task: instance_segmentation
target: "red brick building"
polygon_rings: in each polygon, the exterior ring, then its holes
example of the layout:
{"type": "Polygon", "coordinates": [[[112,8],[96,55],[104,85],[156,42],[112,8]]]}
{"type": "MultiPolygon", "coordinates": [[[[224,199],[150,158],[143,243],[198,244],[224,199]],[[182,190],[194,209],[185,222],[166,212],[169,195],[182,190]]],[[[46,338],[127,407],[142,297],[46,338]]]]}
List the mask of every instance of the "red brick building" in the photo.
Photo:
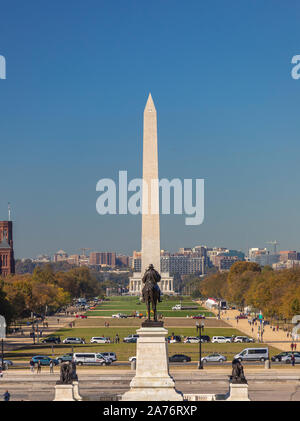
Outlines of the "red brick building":
{"type": "Polygon", "coordinates": [[[0,276],[5,277],[10,274],[15,273],[15,266],[13,246],[13,232],[12,221],[0,221],[0,276]]]}

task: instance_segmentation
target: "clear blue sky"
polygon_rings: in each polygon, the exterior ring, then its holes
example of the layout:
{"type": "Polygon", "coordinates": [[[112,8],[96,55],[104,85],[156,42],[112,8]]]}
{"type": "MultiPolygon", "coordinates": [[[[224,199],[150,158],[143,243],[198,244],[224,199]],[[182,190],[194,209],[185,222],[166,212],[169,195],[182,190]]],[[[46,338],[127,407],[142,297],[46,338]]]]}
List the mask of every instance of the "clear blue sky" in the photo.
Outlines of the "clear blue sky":
{"type": "Polygon", "coordinates": [[[265,241],[278,239],[281,249],[300,249],[299,223],[300,81],[291,79],[291,57],[300,53],[299,1],[262,0],[188,0],[142,0],[28,1],[16,0],[1,5],[0,52],[7,60],[7,80],[0,80],[0,136],[1,142],[0,219],[7,219],[7,201],[12,202],[16,257],[28,257],[43,253],[52,253],[61,248],[76,253],[80,247],[129,253],[140,248],[141,216],[98,216],[95,205],[98,194],[95,189],[98,179],[106,177],[116,178],[119,170],[128,170],[130,178],[141,176],[142,114],[150,90],[158,112],[159,134],[159,177],[205,178],[205,220],[201,226],[185,227],[183,216],[161,216],[161,246],[172,251],[180,247],[202,244],[242,249],[265,245],[265,241]]]}

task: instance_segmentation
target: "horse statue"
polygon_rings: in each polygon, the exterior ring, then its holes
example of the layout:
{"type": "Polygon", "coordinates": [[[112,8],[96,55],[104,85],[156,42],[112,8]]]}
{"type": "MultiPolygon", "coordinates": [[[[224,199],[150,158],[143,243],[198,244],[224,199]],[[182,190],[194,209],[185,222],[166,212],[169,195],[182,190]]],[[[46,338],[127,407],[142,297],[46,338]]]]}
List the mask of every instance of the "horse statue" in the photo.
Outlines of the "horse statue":
{"type": "Polygon", "coordinates": [[[144,275],[142,279],[144,286],[142,290],[142,301],[147,304],[148,317],[148,321],[151,321],[150,314],[150,308],[152,303],[152,308],[154,316],[154,321],[157,322],[157,312],[156,308],[157,302],[161,302],[160,294],[161,295],[160,289],[157,283],[160,282],[161,278],[160,274],[155,270],[153,264],[150,264],[144,275]]]}
{"type": "Polygon", "coordinates": [[[243,367],[239,359],[233,359],[232,364],[232,374],[230,377],[230,382],[234,384],[243,384],[247,383],[247,381],[244,374],[243,367]]]}

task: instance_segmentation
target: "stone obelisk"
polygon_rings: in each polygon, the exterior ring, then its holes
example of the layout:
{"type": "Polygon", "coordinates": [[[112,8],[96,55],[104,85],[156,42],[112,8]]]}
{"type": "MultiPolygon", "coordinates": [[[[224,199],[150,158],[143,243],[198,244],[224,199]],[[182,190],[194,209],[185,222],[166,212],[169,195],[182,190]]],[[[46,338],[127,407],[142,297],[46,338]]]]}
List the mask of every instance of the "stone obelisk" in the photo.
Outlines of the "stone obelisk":
{"type": "MultiPolygon", "coordinates": [[[[183,395],[175,389],[175,383],[169,372],[168,344],[166,338],[168,331],[161,326],[153,327],[147,327],[143,326],[137,330],[138,337],[136,355],[136,372],[130,384],[130,390],[122,396],[122,400],[127,401],[183,401],[183,395]]],[[[155,269],[160,273],[160,237],[159,214],[158,166],[157,141],[157,117],[156,110],[150,93],[144,112],[143,164],[143,179],[144,183],[143,187],[142,204],[142,251],[141,256],[142,260],[141,269],[141,273],[136,275],[140,277],[138,282],[141,286],[141,277],[150,264],[153,264],[155,269]]],[[[134,276],[130,282],[136,282],[134,276]]],[[[171,282],[168,277],[166,282],[171,282]]]]}
{"type": "Polygon", "coordinates": [[[160,254],[160,227],[159,204],[158,156],[157,127],[157,112],[151,95],[150,93],[144,110],[143,141],[143,180],[142,203],[142,223],[141,256],[141,272],[134,272],[132,278],[130,278],[129,291],[130,295],[141,295],[142,286],[142,278],[149,264],[153,264],[155,269],[160,273],[162,278],[160,284],[161,293],[174,294],[173,279],[168,272],[161,274],[160,254]]]}
{"type": "Polygon", "coordinates": [[[143,161],[143,182],[142,207],[142,234],[141,273],[143,274],[150,264],[153,264],[155,269],[160,273],[160,235],[159,212],[158,168],[157,128],[157,114],[152,97],[150,92],[144,111],[143,161]]]}

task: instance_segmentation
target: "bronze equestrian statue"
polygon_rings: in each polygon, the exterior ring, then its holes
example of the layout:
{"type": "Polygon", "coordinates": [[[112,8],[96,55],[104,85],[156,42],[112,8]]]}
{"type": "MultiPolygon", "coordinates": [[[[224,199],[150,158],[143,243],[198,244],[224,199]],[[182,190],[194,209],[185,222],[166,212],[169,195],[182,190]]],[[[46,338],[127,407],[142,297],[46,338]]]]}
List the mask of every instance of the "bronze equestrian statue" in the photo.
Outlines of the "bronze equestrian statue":
{"type": "Polygon", "coordinates": [[[76,365],[74,361],[71,362],[73,363],[67,362],[69,363],[63,363],[60,368],[60,381],[56,383],[58,384],[72,384],[73,381],[78,381],[78,378],[76,372],[76,365]]]}
{"type": "Polygon", "coordinates": [[[232,364],[232,374],[229,378],[231,383],[236,384],[247,384],[247,381],[244,374],[243,367],[239,359],[233,359],[232,364]]]}
{"type": "Polygon", "coordinates": [[[154,321],[157,322],[157,312],[156,308],[157,302],[161,302],[161,292],[159,287],[157,283],[160,282],[161,278],[160,274],[155,270],[153,264],[150,264],[144,275],[142,279],[144,286],[142,290],[142,301],[147,304],[148,318],[149,323],[151,319],[150,316],[150,308],[152,303],[152,308],[154,315],[154,321]]]}

